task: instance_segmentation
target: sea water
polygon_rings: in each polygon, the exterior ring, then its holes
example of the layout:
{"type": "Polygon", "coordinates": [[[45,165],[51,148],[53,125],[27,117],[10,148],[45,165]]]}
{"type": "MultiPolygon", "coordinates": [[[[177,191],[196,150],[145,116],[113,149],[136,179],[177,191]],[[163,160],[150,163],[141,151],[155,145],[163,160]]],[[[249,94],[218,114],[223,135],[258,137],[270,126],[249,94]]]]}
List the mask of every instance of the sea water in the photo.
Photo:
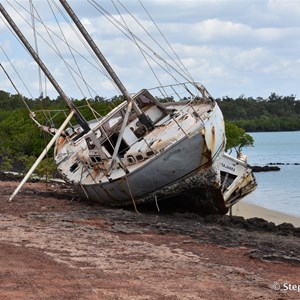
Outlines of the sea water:
{"type": "Polygon", "coordinates": [[[300,217],[300,164],[300,138],[300,131],[292,132],[269,132],[249,133],[254,139],[254,147],[248,147],[243,149],[243,153],[248,156],[248,164],[262,166],[272,163],[279,163],[280,171],[262,172],[254,173],[258,184],[257,188],[254,192],[247,196],[242,200],[248,203],[252,203],[263,207],[284,213],[300,217]]]}

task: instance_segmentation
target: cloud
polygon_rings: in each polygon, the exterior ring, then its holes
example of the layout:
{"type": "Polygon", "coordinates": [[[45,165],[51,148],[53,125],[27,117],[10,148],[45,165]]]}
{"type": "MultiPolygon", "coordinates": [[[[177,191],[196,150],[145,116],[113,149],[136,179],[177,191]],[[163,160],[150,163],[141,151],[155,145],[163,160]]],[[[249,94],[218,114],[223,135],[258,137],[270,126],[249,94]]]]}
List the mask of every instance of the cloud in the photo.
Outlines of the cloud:
{"type": "MultiPolygon", "coordinates": [[[[98,12],[103,8],[110,12],[112,16],[121,22],[125,21],[126,25],[151,46],[147,53],[156,53],[169,62],[175,57],[165,39],[165,37],[195,79],[205,84],[214,96],[218,97],[228,95],[233,97],[243,95],[267,97],[269,92],[282,92],[286,94],[299,94],[299,86],[300,8],[296,1],[288,0],[217,1],[207,0],[195,1],[171,0],[162,0],[142,1],[147,11],[136,1],[124,1],[134,18],[117,2],[118,10],[123,13],[121,18],[111,1],[99,1],[98,10],[82,1],[69,0],[70,4],[78,15],[105,56],[131,93],[143,88],[158,84],[149,68],[148,63],[164,81],[166,77],[151,59],[146,63],[139,49],[143,45],[138,42],[139,48],[107,20],[108,14],[98,12]],[[143,23],[145,30],[138,26],[136,20],[143,23]],[[149,12],[156,23],[154,25],[146,12],[149,12]],[[158,45],[154,43],[149,34],[157,39],[158,45]],[[156,29],[157,24],[164,36],[156,29]],[[171,58],[163,52],[170,53],[171,58]]],[[[72,50],[53,34],[53,32],[63,38],[50,9],[46,9],[45,2],[35,1],[36,8],[52,31],[53,41],[49,39],[47,31],[38,21],[35,26],[42,36],[38,36],[39,52],[46,64],[66,91],[72,97],[82,97],[79,88],[71,84],[72,80],[64,62],[59,59],[52,49],[54,41],[65,60],[78,72],[77,66],[71,56],[75,56],[82,69],[82,73],[89,84],[95,86],[98,94],[105,97],[118,93],[106,78],[98,72],[98,66],[94,60],[86,61],[83,57],[88,56],[88,51],[75,34],[65,18],[58,15],[55,5],[53,6],[64,34],[69,39],[72,50]],[[41,37],[46,39],[47,43],[43,42],[41,37]]],[[[0,43],[15,61],[30,61],[27,54],[0,20],[0,43]]],[[[34,94],[38,94],[38,80],[33,61],[26,65],[18,64],[34,94]]],[[[13,18],[33,44],[32,29],[18,14],[25,15],[20,6],[16,5],[16,12],[5,1],[4,6],[11,12],[13,18]]],[[[79,75],[74,76],[85,93],[87,89],[79,75]]],[[[9,89],[5,77],[0,74],[0,80],[5,83],[5,88],[9,89]]],[[[7,61],[4,55],[0,52],[0,61],[7,61]]],[[[162,67],[166,68],[165,63],[156,57],[162,67]]],[[[55,99],[56,95],[48,88],[49,92],[55,99]]],[[[23,5],[28,2],[18,1],[23,5]]]]}

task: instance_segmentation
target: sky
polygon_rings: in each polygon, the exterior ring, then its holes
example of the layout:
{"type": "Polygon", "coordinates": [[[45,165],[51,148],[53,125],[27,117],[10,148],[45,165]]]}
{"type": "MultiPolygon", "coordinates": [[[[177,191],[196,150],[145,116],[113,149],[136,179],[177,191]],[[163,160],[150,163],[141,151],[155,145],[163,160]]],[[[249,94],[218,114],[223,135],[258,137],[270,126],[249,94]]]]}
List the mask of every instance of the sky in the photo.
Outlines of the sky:
{"type": "MultiPolygon", "coordinates": [[[[298,0],[208,0],[187,0],[116,1],[98,0],[102,7],[136,34],[134,38],[127,33],[135,42],[137,36],[151,47],[149,52],[169,62],[173,56],[172,48],[193,79],[203,84],[214,98],[229,97],[236,98],[242,95],[255,98],[260,97],[267,98],[272,93],[285,96],[294,94],[298,99],[300,95],[300,6],[298,0]],[[135,19],[143,24],[143,28],[138,27],[135,19]],[[165,51],[172,54],[166,56],[165,51]],[[158,41],[157,45],[152,38],[158,41]]],[[[32,0],[35,19],[34,25],[36,40],[34,37],[31,17],[24,9],[30,11],[29,1],[11,1],[2,0],[2,4],[38,53],[49,70],[68,96],[74,98],[92,97],[98,95],[107,98],[119,94],[107,77],[99,72],[99,67],[82,57],[88,55],[88,51],[80,42],[80,37],[76,36],[66,18],[59,14],[62,7],[57,0],[32,0]],[[63,37],[71,38],[70,47],[63,44],[63,37]],[[66,68],[66,64],[70,65],[76,76],[66,68]],[[44,23],[38,22],[38,18],[42,19],[44,23]]],[[[136,92],[143,88],[157,87],[159,83],[168,84],[170,79],[166,71],[171,69],[160,59],[163,69],[157,67],[152,60],[145,61],[139,47],[123,34],[110,22],[93,1],[81,0],[68,0],[69,3],[119,77],[130,93],[136,92]],[[153,75],[152,70],[156,71],[160,81],[153,75]]],[[[5,24],[1,14],[0,25],[0,61],[21,93],[27,97],[37,97],[42,93],[56,99],[58,94],[48,81],[45,85],[45,75],[39,76],[39,70],[36,64],[5,24]]],[[[3,71],[0,68],[0,90],[16,93],[3,71]]],[[[172,70],[172,77],[180,75],[172,70]]]]}

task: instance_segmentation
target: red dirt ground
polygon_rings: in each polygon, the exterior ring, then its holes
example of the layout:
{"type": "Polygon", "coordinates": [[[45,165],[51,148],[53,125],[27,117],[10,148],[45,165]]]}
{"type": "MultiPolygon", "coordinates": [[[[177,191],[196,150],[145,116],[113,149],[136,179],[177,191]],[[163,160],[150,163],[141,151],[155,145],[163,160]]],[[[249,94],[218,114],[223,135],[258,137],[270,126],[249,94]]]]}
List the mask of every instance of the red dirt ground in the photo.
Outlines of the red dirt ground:
{"type": "Polygon", "coordinates": [[[299,235],[287,232],[277,233],[261,230],[255,231],[236,226],[227,226],[205,221],[206,219],[190,214],[161,215],[154,212],[138,214],[134,212],[120,209],[111,209],[61,196],[57,184],[28,183],[11,203],[6,202],[16,186],[18,182],[0,182],[0,299],[181,299],[300,299],[300,292],[293,290],[293,285],[300,285],[300,269],[299,256],[300,250],[299,235]],[[274,291],[273,284],[278,283],[282,289],[274,291]],[[284,284],[291,284],[290,289],[285,290],[284,284]]]}

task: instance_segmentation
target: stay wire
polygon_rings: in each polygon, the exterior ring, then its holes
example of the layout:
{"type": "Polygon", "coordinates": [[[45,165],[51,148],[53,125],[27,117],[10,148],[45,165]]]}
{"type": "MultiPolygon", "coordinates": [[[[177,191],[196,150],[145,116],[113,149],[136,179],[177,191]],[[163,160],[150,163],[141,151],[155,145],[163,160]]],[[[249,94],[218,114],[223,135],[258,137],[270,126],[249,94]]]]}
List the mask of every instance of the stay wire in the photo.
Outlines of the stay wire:
{"type": "MultiPolygon", "coordinates": [[[[40,34],[37,31],[37,33],[42,40],[58,55],[71,70],[80,78],[80,76],[74,68],[65,60],[64,60],[62,56],[59,52],[60,51],[55,50],[51,44],[40,34]]],[[[9,4],[24,21],[31,27],[31,24],[27,22],[27,20],[12,6],[9,2],[9,4]]],[[[42,21],[36,18],[47,30],[47,31],[54,32],[48,28],[42,21]]],[[[17,3],[19,5],[28,13],[30,14],[26,9],[19,4],[17,3]]],[[[57,34],[54,35],[64,42],[57,34]]],[[[20,40],[19,42],[22,44],[20,40]]],[[[96,91],[95,94],[97,94],[96,91]]],[[[28,53],[27,49],[26,50],[28,53]]],[[[88,59],[87,61],[89,62],[88,59]]],[[[94,66],[93,63],[92,65],[94,66]]],[[[91,86],[90,88],[92,89],[91,86]]]]}
{"type": "MultiPolygon", "coordinates": [[[[119,3],[124,9],[134,20],[144,31],[150,38],[167,56],[179,69],[193,80],[189,73],[186,70],[186,68],[182,68],[171,56],[161,45],[149,32],[145,27],[125,6],[125,5],[120,2],[120,0],[117,0],[119,3]]],[[[150,15],[143,4],[139,1],[142,7],[143,8],[150,19],[167,44],[171,49],[175,55],[178,60],[182,63],[172,47],[165,37],[162,32],[157,25],[154,20],[150,15]]],[[[169,63],[165,60],[164,59],[166,67],[171,63],[169,63]]]]}
{"type": "MultiPolygon", "coordinates": [[[[132,42],[135,43],[133,39],[124,31],[128,32],[127,28],[122,24],[115,18],[106,10],[93,0],[89,0],[88,0],[92,6],[93,6],[110,22],[120,31],[132,42]],[[92,5],[91,1],[95,2],[92,5]],[[106,16],[109,15],[109,17],[106,16]],[[120,28],[122,27],[123,29],[120,28]]],[[[159,60],[163,61],[165,65],[167,63],[145,43],[140,40],[135,34],[131,33],[133,35],[134,35],[137,40],[146,47],[147,50],[152,52],[152,55],[148,53],[147,53],[145,49],[142,49],[143,53],[144,53],[166,72],[173,80],[179,84],[181,84],[180,83],[177,78],[176,78],[164,67],[156,60],[153,58],[155,57],[159,60]]],[[[159,89],[160,93],[161,92],[162,96],[164,96],[163,92],[159,89]]],[[[189,80],[185,78],[185,80],[189,81],[190,82],[189,80]]]]}
{"type": "MultiPolygon", "coordinates": [[[[78,64],[68,42],[64,33],[59,23],[52,7],[48,0],[47,1],[49,6],[52,12],[53,16],[62,35],[66,45],[67,45],[69,52],[70,53],[75,64],[82,80],[85,84],[87,90],[90,95],[90,98],[92,98],[92,96],[91,92],[78,64]]],[[[98,120],[97,116],[95,115],[94,111],[87,100],[80,87],[78,83],[78,88],[81,90],[86,103],[92,113],[94,117],[94,118],[98,120]]],[[[76,81],[75,81],[76,83],[78,82],[76,81]]]]}
{"type": "MultiPolygon", "coordinates": [[[[79,55],[87,62],[96,69],[102,73],[103,73],[103,75],[107,77],[107,75],[105,74],[98,68],[89,60],[85,57],[78,51],[75,48],[71,47],[73,51],[74,51],[79,55]]],[[[17,14],[31,27],[31,25],[19,12],[15,7],[14,8],[10,2],[8,2],[8,3],[17,14]]],[[[59,55],[51,45],[41,34],[37,33],[42,40],[59,56],[59,55]]],[[[53,30],[51,30],[48,26],[44,25],[47,30],[53,34],[60,40],[63,42],[64,42],[62,38],[56,34],[53,30]]],[[[26,8],[19,3],[15,3],[18,5],[26,12],[30,14],[26,8]]],[[[22,44],[20,40],[16,37],[17,39],[25,50],[28,52],[24,45],[22,44]]],[[[13,34],[15,36],[16,36],[12,30],[8,25],[7,25],[9,29],[13,34]]],[[[78,77],[80,77],[76,71],[71,67],[71,69],[75,72],[78,77]]],[[[40,20],[36,18],[36,20],[41,23],[42,23],[41,20],[40,20]]],[[[95,93],[95,94],[99,94],[96,92],[90,87],[95,93]]],[[[108,79],[110,79],[109,76],[108,79]]]]}
{"type": "MultiPolygon", "coordinates": [[[[70,75],[73,79],[77,87],[81,93],[84,98],[85,96],[80,86],[74,76],[72,72],[71,73],[71,68],[75,71],[71,66],[64,58],[61,53],[61,52],[58,48],[54,40],[51,35],[50,35],[48,30],[45,24],[41,18],[40,14],[36,11],[38,17],[41,23],[44,27],[52,43],[52,44],[55,48],[58,55],[62,60],[66,67],[70,75]]],[[[53,9],[50,6],[51,10],[53,9]]],[[[53,14],[53,11],[52,12],[53,14]]],[[[80,75],[79,76],[80,78],[80,75]]]]}
{"type": "Polygon", "coordinates": [[[16,86],[7,72],[1,62],[0,65],[3,71],[9,80],[13,87],[17,93],[21,98],[24,104],[30,113],[32,113],[31,109],[29,107],[24,98],[18,90],[16,86]]]}
{"type": "MultiPolygon", "coordinates": [[[[127,30],[130,34],[134,42],[138,48],[145,60],[154,76],[158,82],[161,88],[163,89],[162,96],[166,98],[167,94],[159,78],[152,67],[150,63],[135,37],[133,33],[129,28],[129,27],[126,22],[116,5],[113,0],[110,1],[113,3],[113,4],[124,24],[124,25],[127,29],[127,30]]],[[[127,9],[118,1],[120,5],[122,5],[125,10],[127,11],[127,9]]],[[[131,17],[133,17],[130,13],[131,17]]]]}
{"type": "MultiPolygon", "coordinates": [[[[10,59],[6,53],[4,49],[0,43],[0,47],[9,63],[22,83],[27,91],[31,97],[32,99],[33,97],[30,91],[25,83],[16,69],[12,63],[10,59]]],[[[14,88],[19,95],[21,95],[20,93],[11,79],[9,75],[6,70],[5,70],[3,65],[1,63],[1,66],[3,70],[6,74],[14,88]]],[[[25,106],[30,110],[26,102],[24,102],[25,106]]],[[[25,101],[24,99],[23,101],[25,101]]],[[[23,100],[23,97],[22,98],[23,100]]]]}
{"type": "MultiPolygon", "coordinates": [[[[156,42],[157,44],[168,56],[179,68],[187,74],[192,81],[194,81],[193,77],[191,75],[188,71],[187,69],[180,58],[179,57],[172,46],[166,38],[162,31],[160,29],[155,21],[149,13],[145,6],[142,4],[141,0],[139,0],[140,5],[141,5],[147,14],[149,18],[153,23],[162,37],[173,53],[178,61],[179,61],[182,67],[182,69],[177,63],[160,45],[158,42],[156,42]]],[[[155,39],[154,40],[155,42],[155,39]]]]}
{"type": "MultiPolygon", "coordinates": [[[[132,33],[135,37],[135,39],[139,41],[145,48],[143,51],[146,55],[150,57],[153,61],[165,71],[175,82],[180,83],[177,78],[175,78],[173,74],[172,74],[158,61],[154,59],[154,57],[168,65],[174,71],[180,76],[190,83],[194,85],[196,84],[188,78],[186,75],[181,73],[175,68],[165,60],[148,45],[139,38],[133,33],[132,33]],[[152,53],[152,55],[147,52],[146,49],[152,53]]],[[[123,24],[122,24],[106,10],[99,4],[94,0],[86,0],[93,6],[119,30],[131,41],[134,43],[134,40],[125,32],[128,31],[123,24]]]]}
{"type": "MultiPolygon", "coordinates": [[[[167,56],[174,64],[176,66],[180,69],[181,72],[185,73],[186,76],[189,77],[189,81],[194,82],[194,80],[174,50],[156,23],[140,0],[139,1],[142,7],[145,11],[149,18],[152,22],[166,43],[172,51],[175,56],[180,63],[181,64],[176,63],[178,62],[172,58],[172,57],[161,45],[149,32],[141,23],[137,18],[135,18],[133,14],[118,0],[120,4],[126,11],[136,22],[146,33],[151,39],[167,56]]],[[[168,68],[169,72],[170,75],[171,73],[171,66],[173,70],[177,70],[177,74],[178,73],[182,76],[183,76],[179,71],[164,59],[163,60],[165,63],[166,68],[168,68]]],[[[163,89],[162,85],[161,86],[163,89]]]]}
{"type": "MultiPolygon", "coordinates": [[[[31,15],[32,26],[34,39],[35,46],[35,50],[38,56],[39,56],[39,52],[37,38],[36,34],[35,25],[34,9],[32,0],[29,0],[29,3],[31,15]]],[[[39,66],[38,65],[38,69],[39,87],[39,92],[41,96],[40,97],[43,95],[42,78],[41,70],[39,66]]]]}
{"type": "MultiPolygon", "coordinates": [[[[12,67],[16,73],[18,77],[24,86],[28,93],[31,97],[32,98],[34,98],[24,81],[21,77],[18,72],[14,66],[11,62],[11,61],[6,54],[6,53],[0,43],[0,46],[4,54],[8,60],[12,67]]],[[[17,36],[14,32],[2,17],[0,14],[0,17],[3,22],[15,37],[22,46],[26,51],[27,53],[27,50],[23,44],[21,42],[17,36]]]]}
{"type": "MultiPolygon", "coordinates": [[[[87,43],[84,39],[79,33],[76,29],[75,27],[66,16],[60,7],[52,0],[53,3],[56,8],[69,26],[73,32],[81,42],[82,44],[93,59],[96,64],[99,68],[96,69],[111,81],[111,82],[114,86],[116,90],[120,92],[120,91],[116,85],[115,84],[113,80],[100,62],[94,53],[90,48],[87,43]]],[[[83,58],[84,58],[80,53],[76,51],[77,50],[71,47],[72,50],[78,54],[83,58]]],[[[93,92],[97,95],[97,94],[94,90],[93,92]]],[[[96,66],[94,65],[93,65],[94,67],[96,66]]]]}

